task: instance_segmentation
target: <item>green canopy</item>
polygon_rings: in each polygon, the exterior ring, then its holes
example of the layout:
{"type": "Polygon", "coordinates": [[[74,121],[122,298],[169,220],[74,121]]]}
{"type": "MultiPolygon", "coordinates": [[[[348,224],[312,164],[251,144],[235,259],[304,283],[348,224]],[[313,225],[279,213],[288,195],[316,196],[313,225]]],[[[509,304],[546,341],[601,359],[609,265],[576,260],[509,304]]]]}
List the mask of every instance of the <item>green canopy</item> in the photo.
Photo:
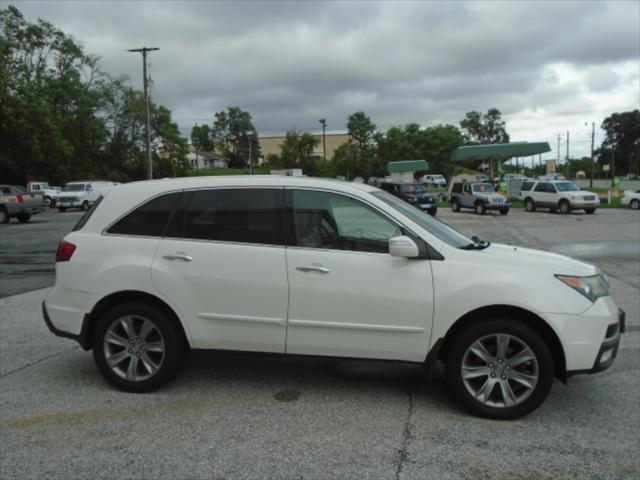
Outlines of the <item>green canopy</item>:
{"type": "Polygon", "coordinates": [[[428,162],[424,160],[407,160],[403,161],[389,162],[388,165],[388,173],[394,173],[424,170],[428,170],[429,168],[428,162]]]}
{"type": "Polygon", "coordinates": [[[515,143],[479,145],[459,147],[451,154],[451,161],[459,163],[471,161],[490,160],[507,160],[514,157],[525,157],[545,153],[552,150],[547,142],[513,142],[515,143]]]}

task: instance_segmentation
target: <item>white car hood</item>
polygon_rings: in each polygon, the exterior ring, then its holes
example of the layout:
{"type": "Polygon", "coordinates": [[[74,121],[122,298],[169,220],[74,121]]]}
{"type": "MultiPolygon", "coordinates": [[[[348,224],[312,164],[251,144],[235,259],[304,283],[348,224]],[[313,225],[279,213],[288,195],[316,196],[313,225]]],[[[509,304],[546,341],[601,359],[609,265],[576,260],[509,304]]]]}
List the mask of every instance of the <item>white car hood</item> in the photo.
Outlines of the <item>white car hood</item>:
{"type": "Polygon", "coordinates": [[[484,250],[471,250],[467,252],[478,254],[476,259],[495,268],[503,267],[516,269],[524,271],[528,270],[543,271],[553,274],[558,274],[578,276],[589,276],[599,273],[598,268],[591,264],[587,263],[562,255],[528,248],[499,244],[493,244],[484,250]]]}

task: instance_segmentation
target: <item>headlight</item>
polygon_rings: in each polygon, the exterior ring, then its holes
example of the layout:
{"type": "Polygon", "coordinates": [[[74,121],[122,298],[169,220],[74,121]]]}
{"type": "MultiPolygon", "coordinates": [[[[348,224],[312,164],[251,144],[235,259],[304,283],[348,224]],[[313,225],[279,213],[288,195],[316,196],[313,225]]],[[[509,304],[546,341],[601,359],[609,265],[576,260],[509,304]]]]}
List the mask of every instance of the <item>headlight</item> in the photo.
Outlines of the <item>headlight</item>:
{"type": "Polygon", "coordinates": [[[580,293],[594,303],[599,298],[609,295],[607,279],[601,274],[598,275],[586,277],[582,277],[559,275],[555,275],[559,280],[580,293]]]}

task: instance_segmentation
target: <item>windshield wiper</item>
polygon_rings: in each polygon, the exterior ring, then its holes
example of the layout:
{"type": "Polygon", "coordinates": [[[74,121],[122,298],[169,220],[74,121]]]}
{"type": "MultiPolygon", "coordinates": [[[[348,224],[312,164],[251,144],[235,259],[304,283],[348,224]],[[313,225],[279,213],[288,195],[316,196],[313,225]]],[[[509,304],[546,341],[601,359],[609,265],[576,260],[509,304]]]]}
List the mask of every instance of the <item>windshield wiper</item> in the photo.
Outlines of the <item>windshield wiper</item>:
{"type": "Polygon", "coordinates": [[[466,245],[462,247],[460,247],[461,249],[470,250],[483,250],[487,248],[491,245],[491,241],[480,240],[477,236],[473,236],[472,238],[473,242],[466,245]]]}

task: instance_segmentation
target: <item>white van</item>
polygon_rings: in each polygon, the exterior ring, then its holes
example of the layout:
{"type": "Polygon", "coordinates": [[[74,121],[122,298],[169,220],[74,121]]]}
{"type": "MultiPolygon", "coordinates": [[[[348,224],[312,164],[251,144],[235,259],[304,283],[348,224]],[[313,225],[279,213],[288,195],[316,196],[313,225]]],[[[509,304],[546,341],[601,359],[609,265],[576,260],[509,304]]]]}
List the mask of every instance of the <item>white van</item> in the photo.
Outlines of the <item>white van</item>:
{"type": "Polygon", "coordinates": [[[446,180],[444,176],[440,174],[435,174],[433,175],[424,175],[420,178],[420,182],[424,185],[435,187],[442,187],[446,186],[446,180]]]}
{"type": "Polygon", "coordinates": [[[59,194],[57,199],[56,204],[60,212],[64,212],[68,208],[79,208],[86,211],[90,208],[102,194],[102,190],[106,187],[111,187],[117,185],[113,182],[99,181],[90,181],[84,182],[80,181],[78,182],[71,182],[67,183],[59,194]]]}

